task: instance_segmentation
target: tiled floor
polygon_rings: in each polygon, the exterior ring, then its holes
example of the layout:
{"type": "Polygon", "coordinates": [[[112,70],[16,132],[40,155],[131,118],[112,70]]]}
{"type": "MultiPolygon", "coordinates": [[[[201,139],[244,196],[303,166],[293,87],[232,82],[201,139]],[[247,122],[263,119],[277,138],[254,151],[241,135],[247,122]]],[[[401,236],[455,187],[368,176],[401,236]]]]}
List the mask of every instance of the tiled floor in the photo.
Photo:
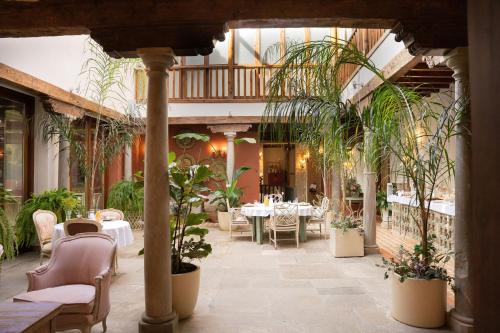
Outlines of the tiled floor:
{"type": "MultiPolygon", "coordinates": [[[[229,241],[227,233],[211,227],[209,237],[214,249],[213,255],[201,262],[202,269],[201,288],[197,307],[192,317],[180,323],[181,333],[201,332],[205,333],[244,332],[336,332],[355,333],[360,332],[373,333],[412,332],[450,332],[446,330],[425,330],[409,327],[390,318],[390,282],[382,280],[383,270],[375,265],[381,261],[377,254],[361,258],[335,259],[329,254],[327,241],[312,237],[298,249],[291,243],[284,242],[277,251],[267,243],[260,246],[250,242],[249,238],[242,238],[229,241]]],[[[112,309],[108,319],[108,332],[126,333],[137,332],[137,323],[144,308],[143,283],[143,260],[135,254],[142,246],[142,234],[138,232],[133,246],[120,251],[119,274],[115,277],[111,290],[112,309]]],[[[4,262],[0,280],[0,300],[7,300],[27,287],[24,272],[38,266],[38,257],[32,252],[21,256],[13,262],[4,262]]],[[[101,332],[101,326],[95,326],[92,332],[101,332]]]]}

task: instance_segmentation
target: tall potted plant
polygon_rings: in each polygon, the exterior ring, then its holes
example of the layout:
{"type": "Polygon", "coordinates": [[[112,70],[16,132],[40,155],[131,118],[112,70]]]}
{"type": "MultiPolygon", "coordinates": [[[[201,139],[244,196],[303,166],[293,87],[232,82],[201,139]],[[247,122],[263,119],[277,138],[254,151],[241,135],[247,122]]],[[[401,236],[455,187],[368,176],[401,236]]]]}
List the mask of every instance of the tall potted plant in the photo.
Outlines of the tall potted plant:
{"type": "MultiPolygon", "coordinates": [[[[17,240],[16,236],[15,231],[4,210],[4,205],[10,203],[14,203],[16,202],[10,193],[4,187],[0,187],[0,243],[3,247],[4,256],[8,259],[12,259],[17,253],[17,240]]],[[[0,262],[2,259],[2,255],[0,255],[0,262]]]]}
{"type": "Polygon", "coordinates": [[[217,189],[214,193],[214,197],[210,203],[217,205],[217,215],[219,227],[220,229],[225,231],[229,230],[230,219],[231,217],[229,209],[231,207],[238,207],[240,204],[241,195],[243,194],[243,190],[237,187],[239,177],[246,171],[250,170],[250,167],[242,166],[236,170],[231,180],[228,180],[226,175],[225,180],[221,183],[217,183],[217,189]],[[227,203],[231,206],[227,208],[227,203]]]}
{"type": "Polygon", "coordinates": [[[457,122],[463,111],[454,104],[447,106],[434,103],[430,104],[415,93],[387,83],[374,93],[370,107],[366,109],[367,122],[374,134],[376,140],[383,146],[384,150],[398,162],[397,173],[407,178],[414,188],[411,205],[415,206],[417,210],[409,209],[411,220],[418,226],[420,241],[411,252],[402,248],[397,258],[384,262],[388,270],[384,277],[392,278],[393,294],[393,303],[392,314],[394,318],[409,325],[430,328],[445,325],[446,299],[446,284],[453,282],[444,266],[450,259],[452,254],[438,250],[433,242],[435,237],[429,228],[430,207],[436,188],[454,175],[454,161],[449,157],[447,149],[450,141],[457,133],[457,122]]]}
{"type": "MultiPolygon", "coordinates": [[[[170,228],[172,275],[172,305],[177,314],[179,319],[184,319],[192,315],[197,302],[200,280],[200,267],[194,264],[192,260],[206,258],[212,251],[211,245],[204,240],[209,230],[200,226],[207,218],[207,213],[193,213],[193,208],[200,207],[210,191],[205,185],[212,175],[211,171],[208,166],[198,164],[187,166],[176,162],[176,153],[170,152],[168,157],[169,165],[169,187],[171,203],[170,228]]],[[[138,254],[143,255],[143,249],[138,254]]]]}

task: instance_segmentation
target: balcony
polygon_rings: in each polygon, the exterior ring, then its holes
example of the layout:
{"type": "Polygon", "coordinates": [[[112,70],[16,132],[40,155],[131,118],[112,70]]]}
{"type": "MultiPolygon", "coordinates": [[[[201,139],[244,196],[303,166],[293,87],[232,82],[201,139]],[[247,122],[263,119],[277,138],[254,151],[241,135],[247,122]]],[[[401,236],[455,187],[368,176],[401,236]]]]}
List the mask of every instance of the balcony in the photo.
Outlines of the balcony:
{"type": "MultiPolygon", "coordinates": [[[[271,65],[260,63],[260,45],[256,44],[253,51],[255,55],[254,64],[236,64],[233,57],[234,47],[234,30],[230,33],[227,60],[228,64],[209,64],[208,57],[205,57],[203,65],[188,65],[185,57],[180,57],[180,64],[173,67],[169,76],[168,93],[169,101],[175,103],[239,103],[264,102],[268,96],[267,83],[275,71],[280,67],[279,63],[271,65]]],[[[345,40],[354,45],[368,55],[372,54],[384,38],[387,30],[383,29],[353,29],[350,34],[346,33],[341,34],[339,29],[332,28],[330,35],[345,40]]],[[[135,73],[135,93],[136,101],[144,102],[147,90],[147,78],[144,69],[138,69],[135,73]]],[[[345,86],[360,67],[352,64],[342,66],[340,80],[345,86]]],[[[282,49],[284,49],[285,39],[281,37],[282,49]]],[[[289,92],[285,89],[282,96],[289,96],[289,92]]],[[[306,29],[305,42],[309,40],[306,29]]]]}

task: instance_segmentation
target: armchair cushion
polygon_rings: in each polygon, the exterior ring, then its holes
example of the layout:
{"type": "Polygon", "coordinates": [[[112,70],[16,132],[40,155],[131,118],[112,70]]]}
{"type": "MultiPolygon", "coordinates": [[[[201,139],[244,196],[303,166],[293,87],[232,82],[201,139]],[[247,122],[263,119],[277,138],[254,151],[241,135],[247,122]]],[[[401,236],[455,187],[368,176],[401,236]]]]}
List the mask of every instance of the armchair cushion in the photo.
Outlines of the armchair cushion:
{"type": "Polygon", "coordinates": [[[90,314],[93,310],[95,294],[95,287],[90,285],[75,284],[73,285],[67,285],[33,291],[20,294],[14,297],[14,302],[53,302],[62,303],[63,307],[61,313],[67,313],[90,314]]]}

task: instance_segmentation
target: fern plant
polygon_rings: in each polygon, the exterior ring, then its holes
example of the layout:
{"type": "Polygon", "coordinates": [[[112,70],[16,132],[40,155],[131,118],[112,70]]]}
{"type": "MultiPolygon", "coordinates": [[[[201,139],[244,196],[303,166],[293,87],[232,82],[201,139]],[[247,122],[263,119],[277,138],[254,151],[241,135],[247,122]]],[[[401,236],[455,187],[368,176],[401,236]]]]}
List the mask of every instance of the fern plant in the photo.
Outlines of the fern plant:
{"type": "Polygon", "coordinates": [[[15,199],[11,195],[11,194],[2,187],[0,187],[0,205],[3,207],[0,207],[0,244],[2,244],[4,251],[4,256],[8,259],[12,259],[17,253],[17,241],[14,229],[7,217],[3,208],[4,203],[16,203],[15,199]]]}
{"type": "MultiPolygon", "coordinates": [[[[35,211],[39,209],[48,210],[54,212],[57,217],[57,223],[61,223],[66,219],[65,212],[65,203],[68,197],[78,200],[74,193],[64,189],[57,189],[44,192],[38,195],[34,195],[24,203],[16,218],[16,231],[18,243],[20,247],[28,247],[37,240],[36,230],[34,225],[32,216],[35,211]]],[[[77,213],[81,211],[80,204],[73,208],[72,213],[77,213]]]]}
{"type": "Polygon", "coordinates": [[[142,214],[144,207],[144,186],[143,181],[140,180],[138,174],[134,179],[128,180],[129,179],[122,180],[114,184],[111,189],[108,198],[107,207],[119,209],[127,213],[138,214],[142,214]]]}

